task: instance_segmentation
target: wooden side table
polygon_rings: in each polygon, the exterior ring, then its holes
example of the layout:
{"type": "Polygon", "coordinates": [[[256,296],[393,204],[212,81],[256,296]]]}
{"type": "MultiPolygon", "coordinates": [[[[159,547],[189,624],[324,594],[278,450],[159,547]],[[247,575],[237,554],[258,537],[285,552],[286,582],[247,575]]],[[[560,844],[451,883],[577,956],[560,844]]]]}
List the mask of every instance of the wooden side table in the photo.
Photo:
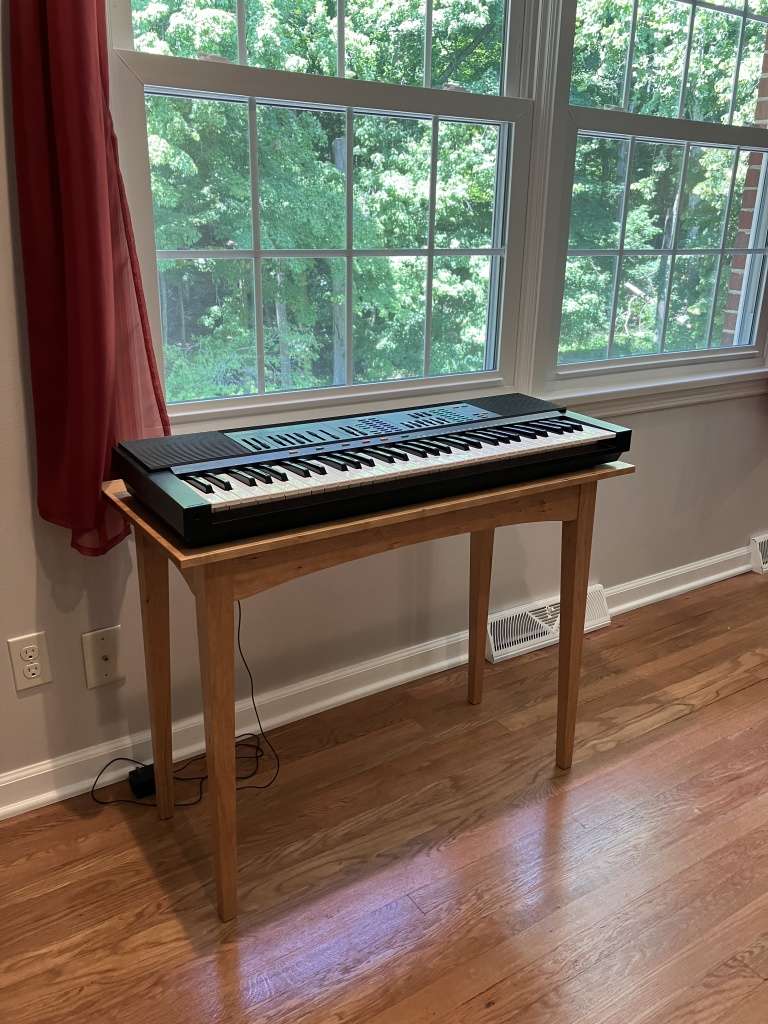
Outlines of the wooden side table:
{"type": "Polygon", "coordinates": [[[556,760],[562,770],[571,767],[597,482],[634,472],[633,465],[617,462],[584,471],[352,519],[203,548],[184,548],[177,536],[128,493],[120,480],[104,484],[104,495],[132,524],[135,531],[153,753],[159,815],[162,820],[173,816],[172,734],[168,562],[175,564],[195,594],[218,910],[221,920],[231,920],[237,913],[236,795],[234,659],[234,600],[254,595],[292,579],[339,564],[416,543],[469,532],[470,538],[468,701],[474,705],[481,701],[494,534],[496,526],[549,521],[562,521],[561,604],[556,760]]]}

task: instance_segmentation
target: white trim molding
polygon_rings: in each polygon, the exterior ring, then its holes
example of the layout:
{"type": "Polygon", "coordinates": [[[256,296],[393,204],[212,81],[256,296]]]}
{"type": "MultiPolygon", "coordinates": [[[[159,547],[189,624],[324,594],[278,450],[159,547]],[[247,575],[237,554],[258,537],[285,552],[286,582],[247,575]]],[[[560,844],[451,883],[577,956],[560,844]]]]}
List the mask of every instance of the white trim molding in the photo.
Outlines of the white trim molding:
{"type": "MultiPolygon", "coordinates": [[[[467,660],[467,634],[466,630],[408,647],[258,695],[258,705],[263,724],[267,730],[458,665],[467,660]]],[[[143,731],[0,774],[0,820],[89,791],[98,771],[113,757],[128,757],[151,761],[150,732],[143,731]]],[[[744,547],[605,589],[611,616],[701,587],[750,570],[750,548],[744,547]]],[[[204,747],[202,716],[196,715],[173,724],[174,754],[177,760],[200,753],[204,747]]],[[[257,729],[250,698],[236,703],[236,729],[239,734],[257,729]]],[[[126,776],[127,766],[116,767],[103,775],[104,784],[126,776]]]]}

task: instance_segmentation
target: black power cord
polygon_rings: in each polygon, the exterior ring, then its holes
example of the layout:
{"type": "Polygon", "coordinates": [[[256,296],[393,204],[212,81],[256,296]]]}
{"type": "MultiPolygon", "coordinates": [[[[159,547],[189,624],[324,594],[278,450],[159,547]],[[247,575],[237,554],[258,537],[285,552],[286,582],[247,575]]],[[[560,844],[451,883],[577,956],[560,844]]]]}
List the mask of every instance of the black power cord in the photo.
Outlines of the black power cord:
{"type": "MultiPolygon", "coordinates": [[[[276,782],[280,768],[279,756],[263,727],[255,699],[254,679],[243,650],[241,641],[242,611],[241,601],[237,600],[237,623],[236,640],[238,652],[249,679],[251,700],[258,726],[258,733],[246,733],[235,737],[236,760],[255,760],[253,767],[244,774],[237,774],[237,781],[249,780],[258,773],[261,761],[265,754],[261,742],[262,738],[271,753],[274,763],[273,773],[266,782],[236,787],[240,789],[267,789],[276,782]],[[240,751],[248,749],[253,752],[241,755],[240,751]]],[[[116,757],[103,766],[95,778],[90,791],[91,800],[100,805],[125,804],[147,807],[157,807],[157,802],[140,799],[117,798],[104,800],[97,796],[97,785],[104,773],[115,763],[126,762],[148,770],[153,769],[152,765],[128,757],[116,757]]],[[[205,757],[204,753],[189,758],[174,770],[173,777],[176,781],[198,783],[198,794],[191,800],[174,802],[174,807],[186,807],[198,804],[202,799],[208,774],[186,776],[182,774],[189,766],[205,757]]],[[[150,776],[153,782],[153,771],[150,776]]]]}

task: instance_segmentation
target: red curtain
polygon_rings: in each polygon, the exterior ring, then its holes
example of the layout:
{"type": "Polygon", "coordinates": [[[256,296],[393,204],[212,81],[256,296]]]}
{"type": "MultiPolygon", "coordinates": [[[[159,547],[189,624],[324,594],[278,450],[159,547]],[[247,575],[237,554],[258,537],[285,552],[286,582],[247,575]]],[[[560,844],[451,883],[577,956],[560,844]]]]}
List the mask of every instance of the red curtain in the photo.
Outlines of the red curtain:
{"type": "Polygon", "coordinates": [[[137,258],[109,108],[107,43],[104,0],[10,0],[10,34],[16,169],[36,434],[38,508],[43,518],[71,530],[73,547],[84,554],[100,555],[126,536],[128,530],[118,513],[101,500],[100,485],[110,474],[110,451],[115,441],[171,432],[153,351],[137,258]]]}

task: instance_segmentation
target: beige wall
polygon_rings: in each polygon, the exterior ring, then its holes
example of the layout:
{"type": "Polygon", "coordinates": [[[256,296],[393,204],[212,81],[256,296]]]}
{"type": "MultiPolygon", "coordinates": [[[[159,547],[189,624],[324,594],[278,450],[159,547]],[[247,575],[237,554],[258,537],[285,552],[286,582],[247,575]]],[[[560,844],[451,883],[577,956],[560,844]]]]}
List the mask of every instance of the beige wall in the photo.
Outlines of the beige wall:
{"type": "MultiPolygon", "coordinates": [[[[0,639],[41,629],[47,631],[54,676],[53,684],[16,695],[6,652],[0,650],[0,773],[146,728],[133,550],[127,543],[103,559],[89,560],[70,551],[65,533],[40,521],[34,512],[29,403],[20,304],[13,260],[13,221],[8,197],[7,90],[4,122],[0,129],[0,473],[2,524],[0,532],[0,639]],[[127,683],[94,691],[85,689],[80,648],[81,632],[121,622],[127,683]]],[[[609,586],[745,545],[751,532],[768,529],[768,401],[752,397],[635,416],[633,457],[640,469],[636,477],[606,485],[599,501],[593,579],[609,586]]],[[[457,539],[379,557],[302,580],[246,603],[244,640],[261,689],[272,688],[463,628],[466,615],[467,543],[457,539]]],[[[552,526],[500,531],[492,604],[499,608],[524,597],[548,595],[557,589],[557,530],[552,526]]],[[[173,591],[176,718],[198,711],[192,606],[183,584],[177,578],[173,591]]]]}

